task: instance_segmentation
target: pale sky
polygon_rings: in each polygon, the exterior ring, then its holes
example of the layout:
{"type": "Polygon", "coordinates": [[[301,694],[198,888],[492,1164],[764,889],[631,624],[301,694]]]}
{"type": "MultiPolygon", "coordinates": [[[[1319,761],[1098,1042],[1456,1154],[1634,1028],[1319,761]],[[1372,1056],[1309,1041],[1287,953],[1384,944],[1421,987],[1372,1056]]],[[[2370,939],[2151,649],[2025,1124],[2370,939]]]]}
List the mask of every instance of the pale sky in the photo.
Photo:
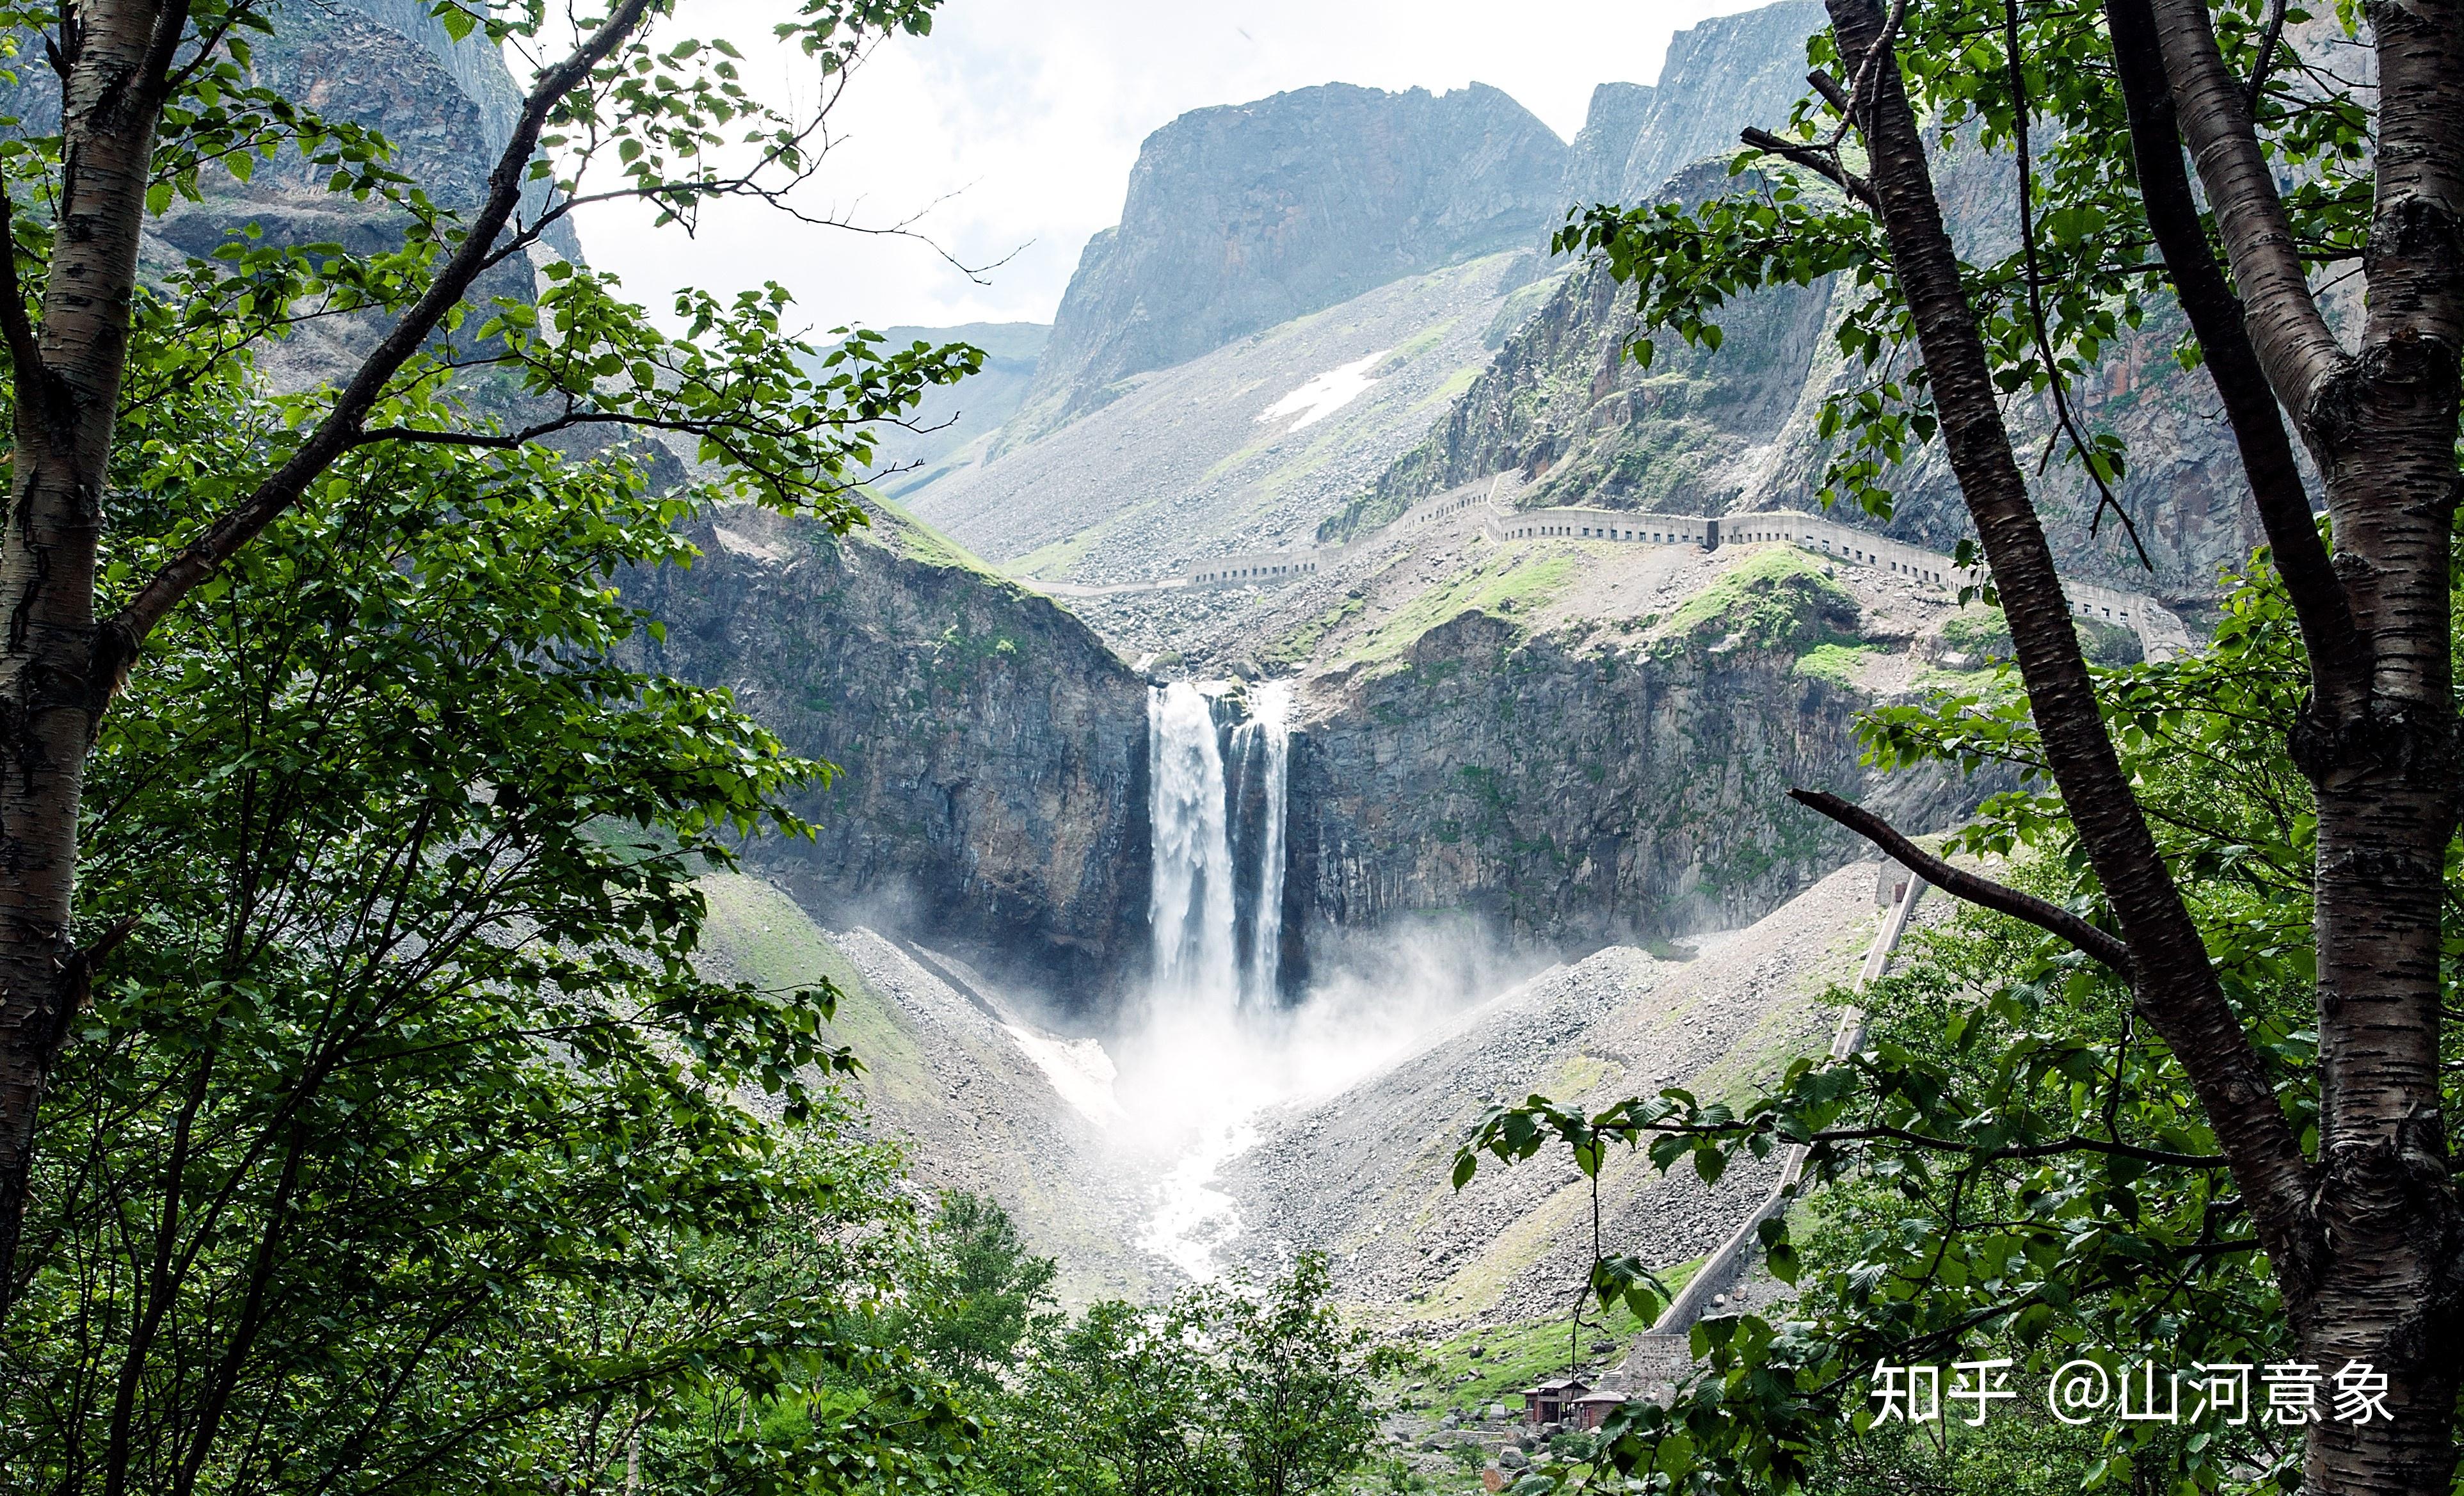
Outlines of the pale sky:
{"type": "MultiPolygon", "coordinates": [[[[1655,80],[1671,33],[1709,16],[1751,8],[1762,0],[946,0],[931,36],[887,43],[854,79],[833,121],[841,142],[800,201],[811,211],[841,210],[880,225],[925,213],[917,226],[970,266],[1016,255],[975,284],[921,243],[810,227],[747,204],[712,215],[696,239],[613,209],[582,220],[585,253],[597,267],[620,273],[632,296],[661,306],[677,284],[728,293],[773,278],[790,288],[808,325],[1049,321],[1089,234],[1115,222],[1142,138],[1183,112],[1327,82],[1442,91],[1476,79],[1504,89],[1567,140],[1579,128],[1595,82],[1655,80]]],[[[774,95],[810,76],[763,40],[794,0],[684,0],[674,34],[728,34],[748,55],[748,83],[774,95]]]]}

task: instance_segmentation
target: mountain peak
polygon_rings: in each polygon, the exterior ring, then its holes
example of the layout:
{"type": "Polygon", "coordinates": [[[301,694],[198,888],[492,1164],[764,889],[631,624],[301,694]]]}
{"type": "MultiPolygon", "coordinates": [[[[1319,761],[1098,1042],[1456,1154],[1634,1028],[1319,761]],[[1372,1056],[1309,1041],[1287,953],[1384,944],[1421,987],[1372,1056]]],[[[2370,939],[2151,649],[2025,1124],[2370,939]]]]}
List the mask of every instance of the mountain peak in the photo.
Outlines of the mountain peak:
{"type": "Polygon", "coordinates": [[[1507,248],[1536,244],[1557,215],[1569,146],[1504,91],[1481,82],[1438,95],[1420,87],[1398,93],[1337,82],[1185,114],[1148,137],[1131,176],[1120,224],[1090,239],[1061,306],[1034,389],[1009,438],[1016,442],[1104,401],[1107,386],[1133,375],[1178,364],[1247,335],[1326,308],[1382,284],[1507,248]]]}

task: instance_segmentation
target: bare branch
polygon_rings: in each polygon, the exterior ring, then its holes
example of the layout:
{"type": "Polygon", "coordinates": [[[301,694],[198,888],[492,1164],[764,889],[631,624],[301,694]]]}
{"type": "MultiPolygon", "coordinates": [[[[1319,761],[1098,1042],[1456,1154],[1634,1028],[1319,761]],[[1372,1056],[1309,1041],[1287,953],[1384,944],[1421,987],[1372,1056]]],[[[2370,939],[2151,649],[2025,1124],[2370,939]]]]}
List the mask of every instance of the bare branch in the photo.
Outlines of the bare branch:
{"type": "Polygon", "coordinates": [[[13,364],[14,389],[21,408],[37,414],[49,407],[38,339],[26,310],[25,290],[15,261],[14,209],[4,179],[0,177],[0,337],[4,337],[13,364]]]}
{"type": "Polygon", "coordinates": [[[2045,900],[1971,873],[1925,850],[1879,816],[1838,797],[1824,792],[1792,788],[1789,797],[1862,836],[1934,885],[1956,897],[2028,923],[2062,938],[2127,979],[2131,970],[2131,955],[2123,941],[2045,900]]]}
{"type": "Polygon", "coordinates": [[[2004,0],[2005,34],[2009,78],[2012,95],[2022,264],[2033,339],[2047,379],[2059,429],[2066,436],[2100,497],[2089,525],[2090,536],[2095,536],[2107,511],[2120,519],[2145,569],[2153,572],[2153,563],[2132,519],[2105,479],[2072,412],[2065,380],[2050,343],[2043,302],[2041,275],[2035,237],[2033,156],[2030,140],[2030,99],[2026,85],[2017,0],[2004,0]]]}
{"type": "Polygon", "coordinates": [[[1806,75],[1807,82],[1818,92],[1843,119],[1849,117],[1854,110],[1848,91],[1824,70],[1815,68],[1806,75]]]}
{"type": "Polygon", "coordinates": [[[2257,56],[2248,86],[2247,109],[2255,121],[2260,103],[2265,96],[2265,88],[2275,65],[2277,49],[2281,37],[2287,17],[2287,0],[2270,0],[2267,20],[2257,56]]]}
{"type": "Polygon", "coordinates": [[[1877,206],[1871,184],[1845,169],[1835,149],[1813,143],[1790,142],[1760,128],[1749,127],[1742,132],[1741,139],[1744,143],[1767,154],[1774,155],[1815,171],[1838,186],[1848,196],[1869,208],[1877,206]]]}
{"type": "Polygon", "coordinates": [[[2206,1169],[2224,1169],[2229,1161],[2221,1155],[2196,1155],[2145,1148],[2129,1144],[2074,1134],[2048,1143],[1988,1149],[1962,1140],[1939,1138],[1894,1127],[1879,1126],[1815,1133],[1808,1141],[1819,1143],[1892,1140],[1939,1151],[1969,1155],[1978,1162],[2031,1160],[2083,1153],[2128,1158],[2157,1166],[2206,1169]]]}

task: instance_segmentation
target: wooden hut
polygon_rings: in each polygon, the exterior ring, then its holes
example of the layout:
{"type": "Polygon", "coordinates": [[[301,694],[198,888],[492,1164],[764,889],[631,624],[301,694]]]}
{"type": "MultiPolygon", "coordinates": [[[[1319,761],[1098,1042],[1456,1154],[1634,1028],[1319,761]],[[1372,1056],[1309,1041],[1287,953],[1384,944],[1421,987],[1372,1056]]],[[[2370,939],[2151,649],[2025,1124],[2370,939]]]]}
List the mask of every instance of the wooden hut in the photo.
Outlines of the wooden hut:
{"type": "Polygon", "coordinates": [[[1534,1426],[1567,1422],[1577,1401],[1591,1391],[1588,1385],[1572,1376],[1544,1381],[1522,1392],[1526,1406],[1525,1420],[1534,1426]]]}
{"type": "Polygon", "coordinates": [[[1595,1391],[1577,1397],[1573,1401],[1564,1419],[1572,1429],[1584,1431],[1596,1430],[1611,1411],[1626,1401],[1623,1394],[1608,1391],[1595,1391]]]}

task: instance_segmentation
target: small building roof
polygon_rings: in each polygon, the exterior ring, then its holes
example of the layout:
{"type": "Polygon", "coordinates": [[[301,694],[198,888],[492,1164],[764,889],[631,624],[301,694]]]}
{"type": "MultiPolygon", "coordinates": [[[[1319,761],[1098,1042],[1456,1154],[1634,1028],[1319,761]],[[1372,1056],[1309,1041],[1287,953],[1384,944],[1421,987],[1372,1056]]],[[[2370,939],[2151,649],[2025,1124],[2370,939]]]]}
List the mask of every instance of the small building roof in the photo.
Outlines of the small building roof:
{"type": "Polygon", "coordinates": [[[1618,1404],[1626,1400],[1625,1394],[1603,1390],[1591,1393],[1575,1399],[1579,1403],[1595,1403],[1618,1404]]]}
{"type": "Polygon", "coordinates": [[[1589,1390],[1588,1384],[1573,1377],[1562,1377],[1544,1381],[1532,1388],[1526,1390],[1524,1395],[1529,1396],[1569,1392],[1583,1392],[1589,1390]]]}

